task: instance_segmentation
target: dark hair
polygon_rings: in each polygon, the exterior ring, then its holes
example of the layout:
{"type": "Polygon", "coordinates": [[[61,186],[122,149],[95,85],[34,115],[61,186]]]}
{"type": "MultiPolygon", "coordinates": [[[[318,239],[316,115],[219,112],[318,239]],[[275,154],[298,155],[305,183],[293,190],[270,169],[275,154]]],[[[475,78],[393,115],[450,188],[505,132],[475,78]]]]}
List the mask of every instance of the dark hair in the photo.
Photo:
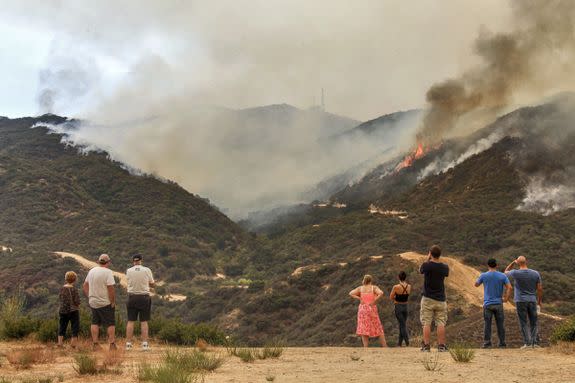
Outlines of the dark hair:
{"type": "Polygon", "coordinates": [[[493,268],[497,267],[497,263],[496,259],[492,258],[491,258],[487,261],[487,265],[492,268],[493,268]]]}
{"type": "Polygon", "coordinates": [[[401,281],[405,281],[407,277],[407,273],[406,275],[405,271],[400,271],[400,273],[398,275],[399,280],[401,281]]]}
{"type": "Polygon", "coordinates": [[[430,248],[430,252],[432,256],[432,257],[436,259],[440,257],[441,253],[441,249],[439,246],[435,245],[434,245],[430,248]]]}

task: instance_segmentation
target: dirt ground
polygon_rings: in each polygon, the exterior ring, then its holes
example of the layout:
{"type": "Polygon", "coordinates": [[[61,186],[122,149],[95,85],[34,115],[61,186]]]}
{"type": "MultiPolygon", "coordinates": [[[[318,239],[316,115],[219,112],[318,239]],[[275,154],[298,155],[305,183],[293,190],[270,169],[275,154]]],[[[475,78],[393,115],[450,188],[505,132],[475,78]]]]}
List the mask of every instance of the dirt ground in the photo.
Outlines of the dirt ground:
{"type": "MultiPolygon", "coordinates": [[[[204,379],[205,383],[228,382],[331,382],[465,382],[471,383],[500,381],[513,382],[575,382],[575,354],[563,354],[552,348],[533,350],[508,349],[477,350],[475,359],[471,363],[463,364],[454,362],[448,353],[438,353],[423,354],[416,348],[372,348],[365,350],[358,348],[286,348],[283,355],[278,359],[259,360],[252,363],[245,363],[235,357],[227,356],[225,349],[214,349],[208,352],[219,353],[226,357],[224,365],[214,372],[206,375],[204,379]],[[427,372],[423,364],[424,359],[439,357],[440,370],[427,372]]],[[[134,350],[124,354],[121,374],[107,374],[88,377],[81,377],[75,372],[71,350],[55,351],[57,357],[52,363],[35,365],[30,369],[18,370],[6,360],[6,356],[0,357],[0,381],[18,382],[47,377],[57,383],[61,378],[65,382],[137,382],[136,375],[137,365],[142,361],[154,362],[159,359],[165,349],[157,347],[148,352],[134,350]]],[[[4,356],[22,347],[0,342],[0,351],[4,356]]]]}

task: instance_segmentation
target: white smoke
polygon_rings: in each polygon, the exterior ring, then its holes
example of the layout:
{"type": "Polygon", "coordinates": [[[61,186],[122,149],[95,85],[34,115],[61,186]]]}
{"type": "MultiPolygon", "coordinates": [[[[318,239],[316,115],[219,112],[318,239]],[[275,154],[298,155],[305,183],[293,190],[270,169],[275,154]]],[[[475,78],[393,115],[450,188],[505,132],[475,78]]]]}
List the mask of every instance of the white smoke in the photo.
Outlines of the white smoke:
{"type": "Polygon", "coordinates": [[[545,215],[549,215],[566,209],[575,208],[575,188],[564,184],[550,184],[542,177],[532,177],[529,182],[526,188],[526,195],[522,202],[516,209],[523,211],[536,212],[545,215]]]}
{"type": "Polygon", "coordinates": [[[473,156],[487,150],[502,139],[508,134],[501,129],[499,129],[488,136],[480,139],[467,148],[463,153],[454,159],[454,152],[449,151],[439,158],[438,158],[433,161],[422,170],[418,176],[418,179],[421,180],[429,176],[443,173],[462,163],[473,156]]]}

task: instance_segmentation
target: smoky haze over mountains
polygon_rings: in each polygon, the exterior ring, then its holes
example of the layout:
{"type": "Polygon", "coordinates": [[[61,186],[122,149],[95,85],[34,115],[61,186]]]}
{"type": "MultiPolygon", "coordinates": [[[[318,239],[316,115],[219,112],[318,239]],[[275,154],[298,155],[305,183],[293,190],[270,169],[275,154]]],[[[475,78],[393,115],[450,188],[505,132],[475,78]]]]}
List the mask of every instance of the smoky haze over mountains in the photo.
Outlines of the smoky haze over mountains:
{"type": "Polygon", "coordinates": [[[522,96],[532,99],[548,94],[550,90],[571,90],[575,80],[575,2],[568,0],[552,0],[546,1],[526,0],[512,2],[513,17],[512,19],[513,31],[505,33],[493,33],[483,30],[475,42],[474,51],[481,59],[481,64],[458,77],[433,85],[425,96],[430,107],[418,136],[421,141],[432,144],[439,142],[457,128],[459,118],[478,110],[472,117],[484,121],[492,118],[513,103],[521,102],[522,96]]]}
{"type": "Polygon", "coordinates": [[[416,128],[427,141],[438,141],[448,134],[467,132],[480,127],[510,105],[530,101],[569,83],[571,48],[569,38],[572,7],[568,1],[511,1],[511,23],[508,4],[497,1],[483,1],[480,8],[470,11],[476,2],[446,1],[368,1],[352,6],[346,1],[314,2],[255,1],[251,2],[165,2],[129,1],[78,4],[72,1],[26,1],[7,5],[5,11],[12,19],[55,31],[53,44],[40,77],[38,99],[41,110],[64,114],[71,110],[86,123],[70,134],[71,142],[108,151],[112,157],[132,167],[176,181],[189,190],[207,197],[236,218],[252,210],[301,201],[301,194],[319,182],[374,159],[383,162],[414,145],[416,128]],[[319,89],[327,87],[327,110],[364,120],[392,111],[410,109],[423,103],[426,88],[439,79],[450,78],[474,67],[459,78],[430,87],[426,97],[431,106],[424,123],[412,120],[396,123],[393,136],[342,135],[340,139],[326,143],[326,138],[350,129],[360,122],[305,108],[319,101],[319,89]],[[480,26],[484,27],[475,45],[478,57],[467,54],[480,26]],[[271,105],[265,108],[241,109],[251,105],[271,105]],[[302,108],[277,103],[285,100],[302,108]],[[542,61],[547,54],[559,60],[542,61]]]}

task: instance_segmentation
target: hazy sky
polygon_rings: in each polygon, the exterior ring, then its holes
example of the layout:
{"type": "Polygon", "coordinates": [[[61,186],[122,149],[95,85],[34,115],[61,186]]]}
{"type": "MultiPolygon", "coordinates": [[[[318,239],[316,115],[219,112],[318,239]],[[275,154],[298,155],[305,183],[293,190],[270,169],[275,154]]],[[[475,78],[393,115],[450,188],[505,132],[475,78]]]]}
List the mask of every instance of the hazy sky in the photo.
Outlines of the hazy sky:
{"type": "Polygon", "coordinates": [[[357,0],[285,0],[153,1],[131,0],[0,0],[0,115],[16,116],[37,114],[39,93],[44,90],[43,101],[56,113],[79,116],[105,108],[107,98],[134,82],[147,82],[147,98],[161,98],[187,91],[191,102],[239,108],[283,102],[305,108],[319,101],[320,89],[325,87],[327,110],[364,121],[392,111],[424,106],[426,89],[435,82],[457,75],[473,64],[472,43],[481,27],[496,31],[504,31],[510,14],[507,2],[499,0],[357,0]]]}

